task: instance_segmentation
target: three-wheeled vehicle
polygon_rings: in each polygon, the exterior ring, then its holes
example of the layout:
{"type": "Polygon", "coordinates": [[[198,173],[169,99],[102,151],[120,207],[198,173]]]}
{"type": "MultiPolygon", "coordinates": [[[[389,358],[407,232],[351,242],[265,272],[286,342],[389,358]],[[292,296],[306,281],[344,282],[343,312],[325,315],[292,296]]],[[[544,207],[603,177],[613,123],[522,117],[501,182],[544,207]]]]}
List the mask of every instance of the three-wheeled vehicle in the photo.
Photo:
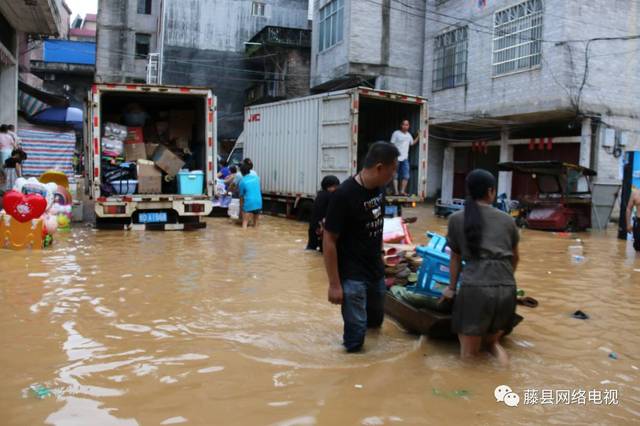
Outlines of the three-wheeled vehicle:
{"type": "Polygon", "coordinates": [[[524,218],[525,225],[529,228],[538,230],[561,231],[583,231],[591,227],[592,191],[591,178],[597,174],[594,170],[574,164],[557,161],[518,161],[499,163],[499,170],[526,174],[530,176],[537,186],[537,194],[524,196],[520,201],[521,214],[524,218]]]}

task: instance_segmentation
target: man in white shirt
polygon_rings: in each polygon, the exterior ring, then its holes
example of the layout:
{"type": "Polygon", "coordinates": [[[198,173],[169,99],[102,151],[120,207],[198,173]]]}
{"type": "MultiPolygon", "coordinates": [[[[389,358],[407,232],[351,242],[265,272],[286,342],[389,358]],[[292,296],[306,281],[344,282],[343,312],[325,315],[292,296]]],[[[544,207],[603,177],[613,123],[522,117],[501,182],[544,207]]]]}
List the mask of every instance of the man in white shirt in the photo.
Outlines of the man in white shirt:
{"type": "Polygon", "coordinates": [[[409,132],[410,126],[409,120],[404,119],[401,124],[401,129],[393,132],[391,139],[391,143],[396,146],[401,155],[398,158],[398,166],[396,178],[394,181],[394,195],[408,195],[406,191],[410,175],[409,152],[410,147],[418,143],[419,139],[419,135],[414,138],[409,132]],[[400,180],[400,193],[398,193],[398,180],[400,180]]]}

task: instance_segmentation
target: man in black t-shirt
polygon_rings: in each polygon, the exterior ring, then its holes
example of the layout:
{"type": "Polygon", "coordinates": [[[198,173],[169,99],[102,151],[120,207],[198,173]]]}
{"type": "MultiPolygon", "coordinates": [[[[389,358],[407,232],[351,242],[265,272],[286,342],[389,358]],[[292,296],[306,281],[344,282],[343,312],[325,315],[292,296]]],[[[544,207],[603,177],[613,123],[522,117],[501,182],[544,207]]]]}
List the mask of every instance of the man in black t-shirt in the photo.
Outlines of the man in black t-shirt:
{"type": "Polygon", "coordinates": [[[386,290],[384,282],[384,266],[382,256],[383,243],[384,205],[384,189],[394,177],[397,168],[399,152],[394,145],[384,142],[378,142],[371,146],[364,162],[364,168],[354,177],[347,179],[335,192],[330,202],[325,221],[325,229],[323,243],[325,264],[329,280],[328,298],[331,303],[341,304],[344,323],[343,343],[348,352],[357,352],[362,348],[367,327],[376,328],[381,326],[384,316],[384,299],[386,290]]]}

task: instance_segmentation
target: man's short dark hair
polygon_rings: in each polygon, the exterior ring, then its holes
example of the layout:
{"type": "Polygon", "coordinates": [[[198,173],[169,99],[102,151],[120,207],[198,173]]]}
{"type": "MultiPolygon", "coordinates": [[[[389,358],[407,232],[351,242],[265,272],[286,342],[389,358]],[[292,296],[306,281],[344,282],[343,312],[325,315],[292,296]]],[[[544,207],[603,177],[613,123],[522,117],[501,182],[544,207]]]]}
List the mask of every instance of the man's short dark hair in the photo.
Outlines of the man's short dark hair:
{"type": "Polygon", "coordinates": [[[240,166],[240,171],[243,176],[249,175],[251,171],[251,167],[248,165],[244,163],[240,166]]]}
{"type": "Polygon", "coordinates": [[[233,165],[229,167],[229,171],[233,174],[237,173],[237,167],[234,165],[233,165]]]}
{"type": "Polygon", "coordinates": [[[1,126],[0,124],[0,133],[7,133],[8,129],[8,126],[6,124],[2,124],[1,126]]]}
{"type": "Polygon", "coordinates": [[[243,164],[248,166],[251,171],[253,168],[253,163],[251,159],[247,158],[245,158],[242,163],[243,164]]]}
{"type": "Polygon", "coordinates": [[[340,181],[337,177],[333,175],[329,175],[329,176],[324,177],[321,182],[321,186],[322,190],[326,191],[329,187],[336,186],[340,185],[340,181]]]}
{"type": "Polygon", "coordinates": [[[398,158],[400,154],[397,148],[393,144],[386,142],[377,142],[371,145],[364,160],[363,168],[373,168],[378,164],[389,165],[393,164],[398,158]]]}
{"type": "Polygon", "coordinates": [[[13,131],[15,130],[15,126],[13,124],[9,124],[8,126],[7,124],[7,130],[9,131],[13,131]]]}
{"type": "Polygon", "coordinates": [[[23,150],[19,148],[15,149],[14,149],[11,154],[12,157],[17,156],[19,156],[21,161],[24,161],[28,159],[28,157],[27,153],[23,150]]]}

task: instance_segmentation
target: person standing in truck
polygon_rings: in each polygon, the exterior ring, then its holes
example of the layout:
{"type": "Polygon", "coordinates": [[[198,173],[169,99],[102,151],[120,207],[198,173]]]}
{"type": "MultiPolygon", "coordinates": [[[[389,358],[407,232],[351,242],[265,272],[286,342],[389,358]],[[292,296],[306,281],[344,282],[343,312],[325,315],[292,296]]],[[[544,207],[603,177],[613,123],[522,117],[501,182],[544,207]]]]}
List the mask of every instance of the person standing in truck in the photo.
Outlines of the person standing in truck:
{"type": "Polygon", "coordinates": [[[406,119],[401,122],[401,128],[393,133],[391,138],[391,142],[398,150],[400,154],[398,158],[398,168],[396,177],[394,180],[394,194],[397,195],[407,196],[407,188],[410,176],[410,172],[409,151],[410,147],[418,143],[419,139],[419,135],[414,138],[409,132],[410,126],[410,121],[406,119]],[[400,181],[400,192],[398,192],[398,181],[400,181]]]}
{"type": "Polygon", "coordinates": [[[331,303],[340,305],[344,324],[343,344],[348,353],[361,351],[364,341],[367,328],[381,328],[384,316],[384,301],[386,290],[384,279],[383,247],[384,203],[384,189],[392,180],[397,168],[399,152],[396,147],[386,142],[378,142],[371,145],[364,161],[364,168],[355,176],[344,181],[332,195],[325,219],[325,229],[323,237],[323,248],[325,265],[329,280],[328,299],[331,303]]]}
{"type": "Polygon", "coordinates": [[[640,214],[640,191],[636,190],[632,190],[626,210],[626,219],[627,231],[633,234],[633,246],[636,252],[640,252],[640,219],[638,215],[640,214]],[[633,215],[633,210],[634,206],[636,209],[636,213],[637,214],[633,215]]]}

